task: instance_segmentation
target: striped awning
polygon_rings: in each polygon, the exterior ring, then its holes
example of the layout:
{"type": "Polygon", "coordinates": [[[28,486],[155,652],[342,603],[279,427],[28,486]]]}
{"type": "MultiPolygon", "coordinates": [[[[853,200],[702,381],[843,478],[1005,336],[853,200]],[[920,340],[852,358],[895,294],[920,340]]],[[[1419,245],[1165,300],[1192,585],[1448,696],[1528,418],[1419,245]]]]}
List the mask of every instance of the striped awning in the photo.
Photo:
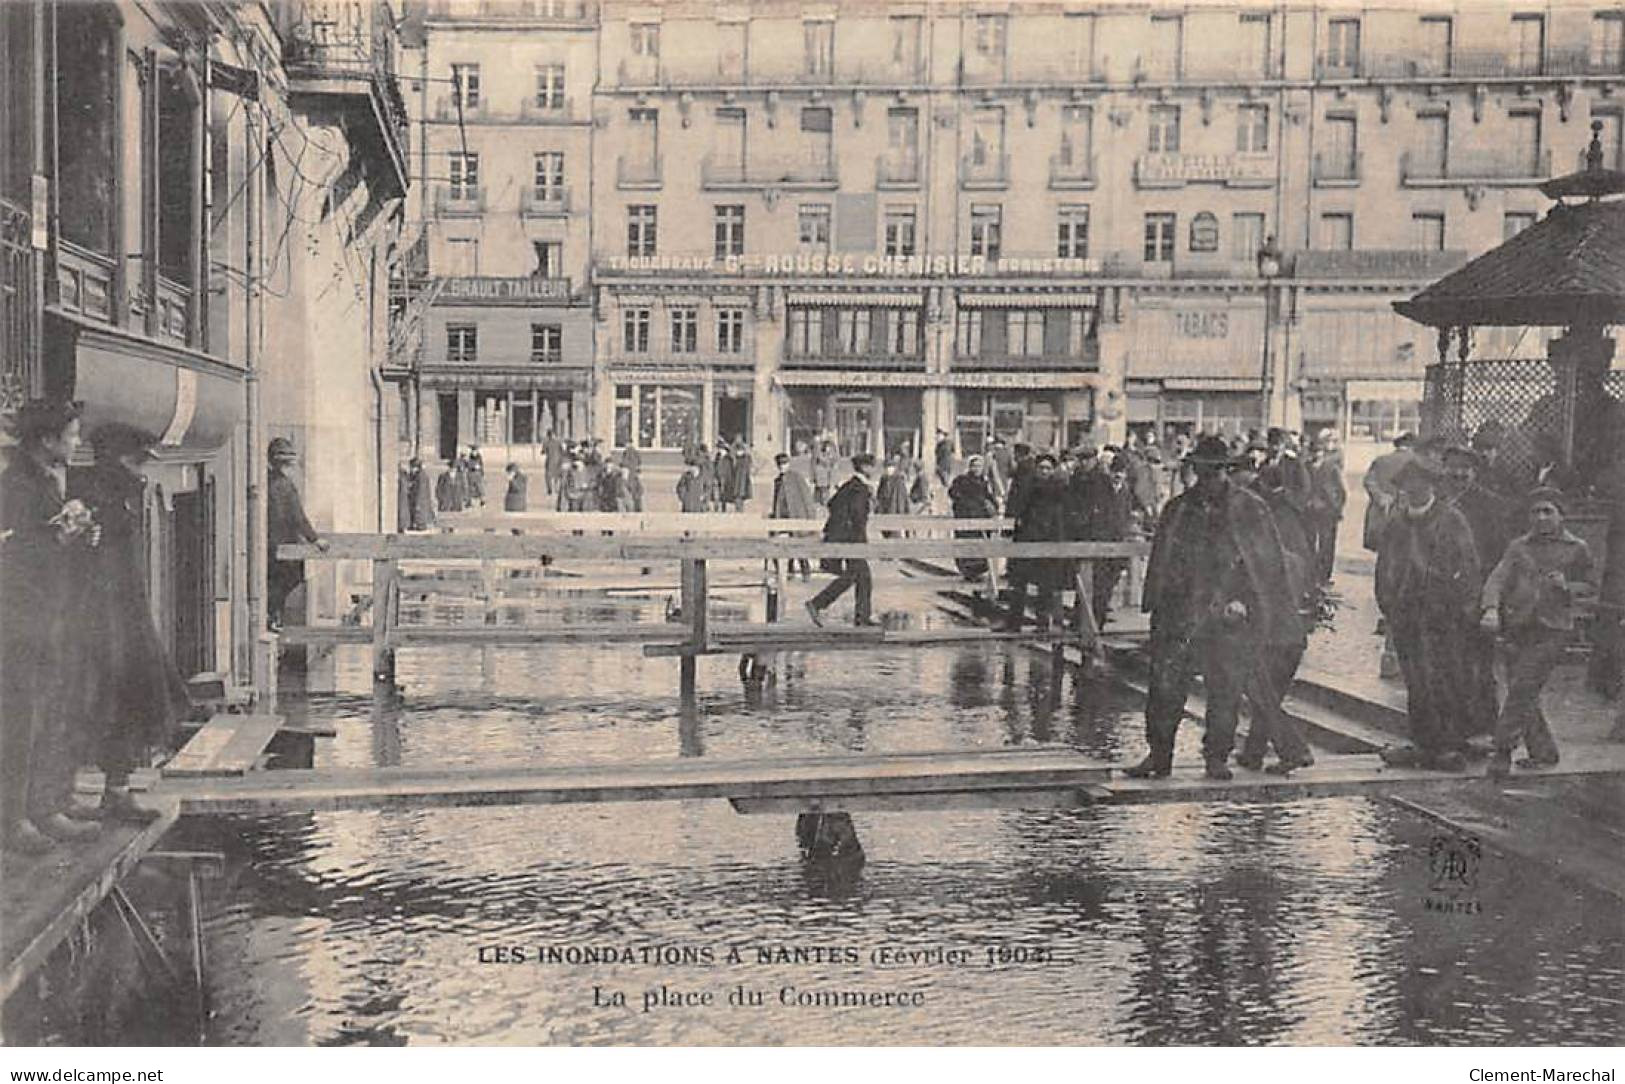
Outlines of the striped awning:
{"type": "Polygon", "coordinates": [[[920,307],[925,303],[923,291],[830,291],[796,290],[787,292],[786,303],[792,305],[838,307],[920,307]]]}
{"type": "Polygon", "coordinates": [[[1257,377],[1182,377],[1162,379],[1163,390],[1170,391],[1221,392],[1258,392],[1261,388],[1261,379],[1257,377]]]}
{"type": "Polygon", "coordinates": [[[980,308],[1021,309],[1044,308],[1094,308],[1098,302],[1094,291],[1049,293],[996,293],[969,292],[959,294],[958,303],[961,307],[980,308]]]}

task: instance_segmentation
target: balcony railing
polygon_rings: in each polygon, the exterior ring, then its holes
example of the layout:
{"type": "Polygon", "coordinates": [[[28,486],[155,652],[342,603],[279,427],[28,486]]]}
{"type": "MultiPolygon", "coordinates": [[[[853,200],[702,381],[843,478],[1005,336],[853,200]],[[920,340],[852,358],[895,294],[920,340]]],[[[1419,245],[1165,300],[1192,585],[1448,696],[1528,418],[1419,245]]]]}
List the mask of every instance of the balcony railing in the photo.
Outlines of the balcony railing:
{"type": "Polygon", "coordinates": [[[920,182],[920,164],[918,156],[909,156],[886,154],[878,157],[876,164],[876,184],[880,187],[917,187],[920,182]]]}
{"type": "Polygon", "coordinates": [[[1350,78],[1362,76],[1364,70],[1363,57],[1346,55],[1341,53],[1322,53],[1317,57],[1316,70],[1318,76],[1324,78],[1350,78]]]}
{"type": "Polygon", "coordinates": [[[620,61],[617,71],[619,85],[625,87],[656,87],[661,85],[662,75],[661,65],[658,58],[648,57],[627,57],[620,61]]]}
{"type": "Polygon", "coordinates": [[[911,371],[920,369],[924,362],[923,347],[917,346],[914,351],[906,353],[892,352],[881,346],[873,346],[860,351],[810,349],[801,351],[787,343],[784,360],[786,367],[867,370],[911,371]]]}
{"type": "MultiPolygon", "coordinates": [[[[55,302],[62,307],[104,320],[113,320],[114,263],[110,258],[72,244],[64,240],[58,240],[55,302]]],[[[131,304],[136,311],[145,312],[144,299],[138,296],[141,291],[132,291],[131,304]]]]}
{"type": "Polygon", "coordinates": [[[521,213],[527,217],[544,217],[566,215],[572,210],[571,190],[567,187],[543,188],[528,186],[521,193],[521,213]]]}
{"type": "Polygon", "coordinates": [[[193,294],[191,288],[159,275],[157,283],[157,304],[154,324],[157,334],[182,343],[189,342],[188,330],[193,294]]]}
{"type": "Polygon", "coordinates": [[[406,185],[406,155],[410,122],[396,77],[394,65],[399,46],[398,34],[388,3],[362,5],[280,5],[283,57],[292,91],[313,90],[352,93],[347,83],[371,100],[370,113],[383,119],[382,139],[403,193],[406,185]]]}
{"type": "Polygon", "coordinates": [[[1316,185],[1333,186],[1348,184],[1356,184],[1362,179],[1363,155],[1358,152],[1352,155],[1317,153],[1313,157],[1312,180],[1316,185]]]}
{"type": "Polygon", "coordinates": [[[441,185],[435,189],[435,207],[437,214],[443,217],[482,214],[485,209],[485,196],[483,186],[463,186],[441,185]]]}
{"type": "Polygon", "coordinates": [[[1093,188],[1098,178],[1096,156],[1092,154],[1085,155],[1074,152],[1070,154],[1053,154],[1049,161],[1049,185],[1052,189],[1093,188]]]}
{"type": "Polygon", "coordinates": [[[463,101],[459,107],[459,95],[452,93],[447,93],[437,98],[434,109],[434,118],[439,121],[455,122],[460,119],[466,123],[480,123],[488,119],[488,100],[482,96],[472,103],[463,101]]]}
{"type": "Polygon", "coordinates": [[[973,153],[962,156],[960,168],[960,182],[962,188],[1003,188],[1009,184],[1009,154],[979,155],[973,153]]]}
{"type": "Polygon", "coordinates": [[[1546,59],[1546,73],[1550,75],[1619,75],[1625,72],[1625,56],[1621,56],[1617,49],[1612,57],[1595,57],[1589,49],[1552,50],[1546,59]]]}
{"type": "Polygon", "coordinates": [[[1452,151],[1443,161],[1434,156],[1422,157],[1406,151],[1401,158],[1401,183],[1409,185],[1417,185],[1486,182],[1534,183],[1551,177],[1551,153],[1549,149],[1536,153],[1492,149],[1452,151]]]}
{"type": "Polygon", "coordinates": [[[0,201],[0,413],[6,413],[38,391],[37,384],[35,267],[30,213],[21,207],[0,201]]]}
{"type": "Polygon", "coordinates": [[[651,158],[640,156],[623,156],[617,158],[617,187],[624,189],[652,189],[661,187],[663,171],[663,157],[658,155],[651,158]]]}
{"type": "Polygon", "coordinates": [[[586,119],[580,109],[577,100],[572,96],[555,98],[548,102],[538,102],[536,95],[527,95],[520,103],[519,118],[523,123],[540,124],[566,124],[582,122],[586,119]]]}
{"type": "Polygon", "coordinates": [[[706,57],[685,61],[679,58],[664,60],[657,72],[639,72],[640,83],[623,76],[622,86],[659,86],[672,89],[750,86],[755,87],[823,87],[916,85],[927,81],[927,69],[923,61],[897,62],[888,57],[850,59],[838,56],[832,66],[809,71],[803,63],[779,63],[777,57],[758,57],[749,62],[706,57]]]}
{"type": "Polygon", "coordinates": [[[711,189],[786,187],[832,187],[838,184],[838,170],[833,158],[823,161],[790,160],[741,162],[734,160],[722,161],[708,155],[701,161],[702,186],[711,189]]]}
{"type": "Polygon", "coordinates": [[[441,299],[480,301],[507,301],[568,300],[572,295],[572,280],[568,278],[477,276],[451,276],[444,279],[444,285],[439,295],[441,299]]]}
{"type": "Polygon", "coordinates": [[[1065,354],[1005,354],[961,353],[956,346],[954,369],[960,371],[1039,371],[1048,372],[1063,371],[1094,372],[1099,370],[1098,350],[1081,355],[1065,354]]]}

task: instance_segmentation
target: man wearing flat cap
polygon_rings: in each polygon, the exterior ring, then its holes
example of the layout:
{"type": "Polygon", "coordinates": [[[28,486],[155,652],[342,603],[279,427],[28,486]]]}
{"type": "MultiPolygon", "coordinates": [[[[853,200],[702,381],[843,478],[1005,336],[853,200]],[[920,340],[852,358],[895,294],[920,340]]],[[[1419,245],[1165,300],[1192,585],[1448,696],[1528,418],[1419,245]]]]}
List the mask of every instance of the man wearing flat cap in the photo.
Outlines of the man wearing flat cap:
{"type": "Polygon", "coordinates": [[[1406,464],[1394,480],[1400,493],[1378,551],[1375,579],[1376,598],[1391,634],[1406,685],[1411,745],[1381,751],[1384,761],[1395,766],[1418,766],[1457,772],[1465,767],[1463,752],[1473,704],[1463,692],[1472,688],[1471,641],[1478,624],[1478,600],[1483,578],[1471,528],[1462,512],[1441,495],[1443,471],[1431,458],[1419,457],[1406,464]]]}
{"type": "MultiPolygon", "coordinates": [[[[1010,491],[1006,514],[1016,521],[1011,540],[1017,542],[1058,542],[1066,539],[1066,482],[1057,475],[1057,458],[1047,452],[1034,457],[1031,472],[1020,475],[1010,491]]],[[[1056,558],[1011,557],[1007,564],[1010,604],[1006,627],[1010,631],[1020,631],[1024,617],[1029,583],[1037,585],[1038,597],[1035,612],[1040,627],[1048,629],[1053,621],[1061,589],[1065,560],[1056,558]]]]}
{"type": "Polygon", "coordinates": [[[1577,603],[1595,598],[1597,578],[1588,545],[1563,527],[1564,499],[1557,490],[1541,488],[1528,497],[1529,532],[1512,541],[1485,583],[1481,599],[1481,625],[1488,633],[1501,633],[1508,647],[1508,695],[1495,727],[1494,751],[1489,770],[1492,775],[1505,776],[1510,770],[1512,753],[1521,742],[1529,754],[1518,766],[1529,770],[1557,765],[1560,753],[1540,706],[1540,696],[1550,673],[1563,656],[1576,624],[1577,603]]]}
{"type": "Polygon", "coordinates": [[[1232,484],[1227,473],[1233,462],[1223,438],[1207,435],[1186,458],[1196,473],[1195,485],[1168,503],[1159,523],[1148,564],[1142,605],[1151,615],[1151,678],[1146,710],[1147,757],[1126,771],[1132,777],[1163,777],[1171,771],[1174,742],[1193,675],[1200,670],[1205,676],[1207,707],[1203,752],[1208,778],[1231,779],[1227,761],[1233,748],[1240,697],[1252,694],[1256,710],[1268,713],[1279,700],[1255,692],[1267,679],[1265,662],[1272,653],[1297,648],[1306,635],[1289,582],[1282,544],[1266,503],[1255,494],[1232,484]]]}
{"type": "MultiPolygon", "coordinates": [[[[1440,455],[1446,476],[1444,495],[1463,514],[1471,530],[1481,569],[1493,569],[1500,560],[1511,538],[1519,532],[1513,529],[1514,520],[1522,520],[1521,510],[1515,516],[1512,503],[1484,487],[1478,477],[1484,461],[1476,450],[1457,444],[1447,444],[1440,455]]],[[[1463,693],[1469,698],[1470,710],[1463,715],[1467,734],[1488,734],[1493,727],[1498,710],[1495,676],[1495,636],[1480,630],[1473,630],[1468,637],[1468,665],[1472,673],[1470,687],[1463,693]]]]}

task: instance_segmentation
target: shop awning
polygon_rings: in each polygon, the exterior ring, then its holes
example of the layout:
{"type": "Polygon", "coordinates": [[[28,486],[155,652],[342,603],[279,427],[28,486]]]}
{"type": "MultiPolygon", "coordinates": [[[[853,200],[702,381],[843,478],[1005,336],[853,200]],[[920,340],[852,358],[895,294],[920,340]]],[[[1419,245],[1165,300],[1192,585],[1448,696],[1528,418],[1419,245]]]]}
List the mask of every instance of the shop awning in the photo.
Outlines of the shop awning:
{"type": "Polygon", "coordinates": [[[572,369],[529,371],[520,373],[485,370],[466,372],[456,372],[444,370],[424,370],[420,381],[425,388],[448,390],[462,388],[485,390],[504,388],[518,391],[560,389],[586,389],[589,384],[590,371],[583,369],[572,369]]]}
{"type": "Polygon", "coordinates": [[[1165,391],[1216,392],[1257,392],[1261,390],[1261,382],[1260,378],[1224,377],[1190,377],[1186,378],[1163,378],[1162,385],[1165,391]]]}
{"type": "Polygon", "coordinates": [[[796,290],[787,292],[786,303],[792,305],[838,307],[919,307],[925,304],[923,291],[834,291],[796,290]]]}
{"type": "Polygon", "coordinates": [[[1097,303],[1097,294],[1093,291],[1050,293],[960,293],[958,303],[961,307],[1015,309],[1048,308],[1095,308],[1097,303]]]}
{"type": "Polygon", "coordinates": [[[224,445],[241,419],[244,407],[244,371],[207,355],[51,313],[48,323],[60,369],[52,375],[53,383],[60,381],[66,394],[83,403],[82,428],[87,435],[103,424],[120,421],[159,436],[162,450],[211,453],[224,445]]]}

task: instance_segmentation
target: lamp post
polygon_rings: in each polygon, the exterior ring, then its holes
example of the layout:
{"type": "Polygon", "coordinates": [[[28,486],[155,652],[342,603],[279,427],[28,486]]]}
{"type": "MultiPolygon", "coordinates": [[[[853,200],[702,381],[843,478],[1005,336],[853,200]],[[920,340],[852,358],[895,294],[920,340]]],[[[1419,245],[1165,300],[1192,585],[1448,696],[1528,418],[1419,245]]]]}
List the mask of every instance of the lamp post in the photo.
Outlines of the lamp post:
{"type": "Polygon", "coordinates": [[[1264,315],[1261,384],[1261,427],[1268,427],[1271,423],[1273,387],[1272,330],[1275,320],[1275,281],[1281,272],[1282,255],[1273,235],[1268,235],[1256,254],[1257,270],[1264,284],[1264,315]]]}

